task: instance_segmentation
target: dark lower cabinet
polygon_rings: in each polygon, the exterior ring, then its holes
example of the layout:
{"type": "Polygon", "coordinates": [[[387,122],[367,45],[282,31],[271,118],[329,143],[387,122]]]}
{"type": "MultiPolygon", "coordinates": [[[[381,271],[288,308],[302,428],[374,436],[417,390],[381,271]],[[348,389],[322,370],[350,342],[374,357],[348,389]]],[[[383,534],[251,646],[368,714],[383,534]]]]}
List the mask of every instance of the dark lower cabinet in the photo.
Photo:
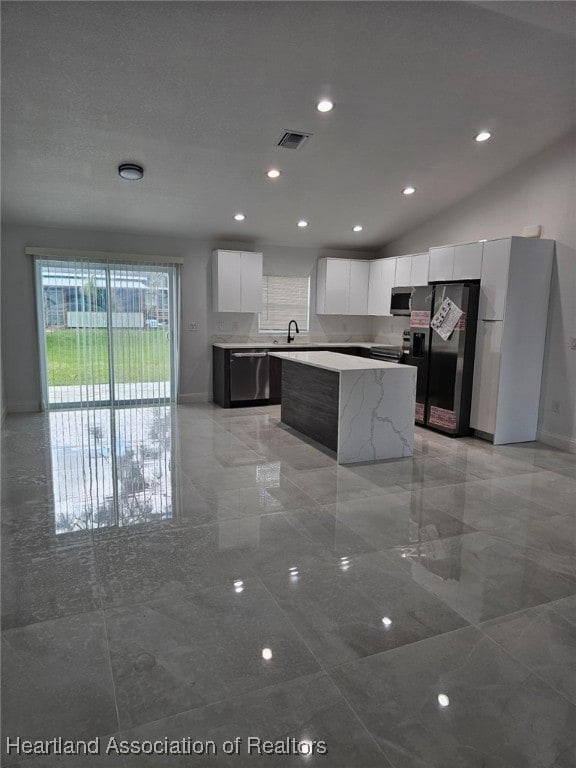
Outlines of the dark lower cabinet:
{"type": "Polygon", "coordinates": [[[269,357],[269,388],[270,404],[278,404],[281,402],[282,380],[282,360],[274,357],[269,357]]]}
{"type": "Polygon", "coordinates": [[[213,385],[213,401],[219,405],[226,408],[230,407],[230,350],[219,347],[213,346],[213,363],[212,367],[213,385]]]}
{"type": "MultiPolygon", "coordinates": [[[[266,404],[280,404],[282,388],[282,359],[269,356],[269,399],[236,403],[231,402],[230,391],[230,359],[231,353],[241,351],[246,348],[236,348],[230,349],[213,346],[213,401],[224,408],[266,404]]],[[[290,350],[284,349],[280,351],[328,351],[364,357],[370,357],[370,350],[359,347],[300,347],[295,345],[290,350]]],[[[276,347],[271,346],[267,351],[274,352],[276,347]]]]}

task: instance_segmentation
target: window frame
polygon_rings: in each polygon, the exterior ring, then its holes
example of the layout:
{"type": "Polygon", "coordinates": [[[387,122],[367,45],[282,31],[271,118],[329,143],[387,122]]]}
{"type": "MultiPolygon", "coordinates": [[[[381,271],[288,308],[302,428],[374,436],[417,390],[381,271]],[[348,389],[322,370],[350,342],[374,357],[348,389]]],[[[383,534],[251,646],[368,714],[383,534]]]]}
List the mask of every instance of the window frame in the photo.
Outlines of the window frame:
{"type": "MultiPolygon", "coordinates": [[[[306,330],[299,329],[299,333],[303,335],[308,335],[310,331],[311,299],[311,275],[287,275],[263,275],[263,279],[266,278],[307,279],[307,308],[306,312],[307,322],[307,326],[306,330]]],[[[265,304],[263,298],[263,310],[258,313],[258,333],[266,335],[274,335],[287,332],[288,323],[291,318],[286,322],[286,327],[275,329],[261,328],[262,316],[265,304]]]]}

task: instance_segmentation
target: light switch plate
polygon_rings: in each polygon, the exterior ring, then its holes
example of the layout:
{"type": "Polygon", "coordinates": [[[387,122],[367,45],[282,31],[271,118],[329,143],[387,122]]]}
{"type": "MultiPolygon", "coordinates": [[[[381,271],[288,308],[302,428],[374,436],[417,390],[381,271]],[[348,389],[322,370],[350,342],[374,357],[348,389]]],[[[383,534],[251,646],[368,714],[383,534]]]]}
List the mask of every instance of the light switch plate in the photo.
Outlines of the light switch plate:
{"type": "Polygon", "coordinates": [[[193,332],[197,332],[198,330],[198,323],[195,321],[190,321],[188,324],[188,330],[193,332]]]}

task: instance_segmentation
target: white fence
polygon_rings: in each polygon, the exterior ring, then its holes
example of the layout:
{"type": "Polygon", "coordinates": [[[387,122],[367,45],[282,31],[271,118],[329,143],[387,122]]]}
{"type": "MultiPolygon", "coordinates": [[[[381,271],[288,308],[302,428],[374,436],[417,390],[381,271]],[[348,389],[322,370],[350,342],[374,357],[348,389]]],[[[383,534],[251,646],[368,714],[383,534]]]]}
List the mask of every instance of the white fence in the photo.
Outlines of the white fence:
{"type": "MultiPolygon", "coordinates": [[[[67,313],[67,328],[106,328],[108,324],[107,312],[93,312],[71,311],[67,313]]],[[[144,328],[144,313],[140,312],[133,313],[129,312],[112,312],[112,326],[115,328],[144,328]]]]}

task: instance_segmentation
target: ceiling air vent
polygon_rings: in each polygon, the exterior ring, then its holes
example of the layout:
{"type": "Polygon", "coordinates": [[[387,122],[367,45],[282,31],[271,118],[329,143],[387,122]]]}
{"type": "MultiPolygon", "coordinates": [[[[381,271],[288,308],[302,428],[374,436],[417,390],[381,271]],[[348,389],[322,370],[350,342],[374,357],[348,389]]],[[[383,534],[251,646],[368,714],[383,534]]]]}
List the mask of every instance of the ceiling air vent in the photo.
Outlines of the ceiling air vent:
{"type": "Polygon", "coordinates": [[[293,149],[300,149],[312,134],[292,131],[286,131],[278,142],[277,146],[293,149]]]}

